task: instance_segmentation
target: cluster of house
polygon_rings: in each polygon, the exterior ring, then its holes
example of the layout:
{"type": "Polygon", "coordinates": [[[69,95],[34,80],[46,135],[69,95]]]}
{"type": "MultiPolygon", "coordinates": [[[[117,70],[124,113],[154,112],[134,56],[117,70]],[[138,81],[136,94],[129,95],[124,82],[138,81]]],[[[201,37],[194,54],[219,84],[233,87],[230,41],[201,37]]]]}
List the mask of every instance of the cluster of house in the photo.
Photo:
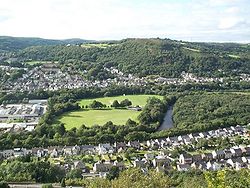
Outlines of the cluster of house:
{"type": "Polygon", "coordinates": [[[222,169],[227,168],[238,170],[242,168],[246,168],[250,169],[250,146],[245,147],[236,147],[223,150],[219,150],[208,153],[198,154],[192,155],[188,153],[184,153],[179,155],[179,157],[177,161],[170,156],[166,155],[162,152],[160,152],[160,155],[155,156],[152,152],[144,155],[145,157],[141,159],[137,159],[133,161],[133,166],[138,167],[143,169],[154,168],[158,171],[167,171],[172,169],[176,169],[179,171],[187,171],[191,169],[210,170],[218,170],[222,169]]]}
{"type": "Polygon", "coordinates": [[[232,137],[238,135],[242,137],[248,137],[248,132],[246,128],[238,125],[234,127],[233,126],[224,128],[220,128],[220,129],[203,132],[197,133],[191,133],[189,134],[172,137],[157,139],[148,140],[147,142],[147,146],[153,149],[160,149],[158,148],[164,149],[171,148],[175,148],[182,145],[189,145],[193,143],[191,142],[197,142],[201,139],[206,139],[208,140],[212,138],[216,138],[220,137],[221,138],[232,137]]]}
{"type": "Polygon", "coordinates": [[[182,77],[180,78],[171,78],[159,77],[152,80],[150,81],[157,85],[164,84],[180,85],[184,85],[188,83],[196,83],[200,84],[213,83],[219,83],[219,84],[223,83],[227,83],[228,78],[232,83],[232,81],[235,82],[244,81],[249,82],[250,80],[250,75],[248,74],[241,74],[232,79],[230,76],[230,78],[226,77],[222,78],[212,77],[198,77],[191,73],[182,72],[180,76],[182,77]]]}
{"type": "MultiPolygon", "coordinates": [[[[188,83],[203,83],[214,82],[223,83],[225,80],[222,78],[214,78],[198,77],[191,73],[187,73],[183,72],[181,75],[181,78],[172,78],[158,77],[154,78],[142,77],[140,78],[134,75],[130,74],[125,74],[116,68],[112,67],[110,68],[104,67],[104,69],[112,74],[115,78],[110,78],[103,80],[93,80],[93,81],[85,79],[79,72],[72,71],[70,67],[64,71],[60,69],[57,63],[49,62],[37,67],[30,69],[24,69],[26,73],[23,74],[21,78],[19,78],[15,81],[8,81],[2,84],[2,89],[9,91],[17,90],[24,91],[32,91],[40,89],[47,90],[57,90],[65,88],[70,89],[88,87],[98,87],[102,88],[112,85],[139,86],[144,86],[150,83],[153,83],[157,85],[167,84],[182,85],[188,83]]],[[[249,81],[250,78],[249,75],[241,75],[239,80],[249,81]]],[[[9,70],[15,69],[15,67],[4,66],[0,66],[0,68],[4,69],[9,70]]],[[[82,73],[85,74],[88,72],[85,69],[82,73]]]]}
{"type": "Polygon", "coordinates": [[[16,104],[6,104],[8,105],[2,104],[0,107],[0,130],[13,131],[21,130],[25,130],[30,131],[34,129],[35,125],[37,125],[39,119],[46,111],[47,103],[46,105],[47,100],[32,100],[28,102],[30,103],[16,104]]]}
{"type": "Polygon", "coordinates": [[[134,75],[130,74],[126,74],[114,67],[109,67],[111,68],[104,67],[104,71],[105,70],[109,72],[116,77],[114,78],[116,85],[123,85],[132,86],[130,85],[144,86],[148,84],[149,82],[149,80],[148,79],[144,77],[140,78],[134,75]]]}
{"type": "Polygon", "coordinates": [[[220,82],[222,83],[224,79],[222,78],[214,78],[202,77],[198,77],[191,73],[182,72],[181,77],[182,75],[183,80],[186,82],[202,83],[213,82],[220,82]]]}
{"type": "MultiPolygon", "coordinates": [[[[135,77],[130,74],[126,76],[122,74],[117,74],[112,68],[112,72],[115,76],[115,78],[109,78],[105,80],[95,80],[93,81],[85,79],[79,72],[75,72],[70,69],[65,70],[61,70],[57,64],[58,63],[45,63],[39,67],[35,67],[29,70],[26,70],[26,73],[22,75],[23,76],[15,81],[8,81],[3,84],[2,88],[5,90],[9,90],[32,91],[40,89],[53,91],[65,88],[70,89],[89,87],[101,87],[99,88],[107,87],[114,84],[119,85],[137,85],[141,86],[146,84],[145,79],[135,77]]],[[[87,73],[85,70],[83,74],[87,73]]]]}
{"type": "Polygon", "coordinates": [[[197,83],[202,84],[214,82],[222,83],[224,82],[224,78],[218,78],[198,77],[191,73],[182,72],[180,76],[182,77],[180,78],[169,78],[159,77],[154,80],[156,83],[161,84],[168,84],[179,85],[183,85],[189,83],[197,83]]]}
{"type": "Polygon", "coordinates": [[[213,151],[210,153],[191,155],[187,153],[184,153],[179,156],[179,162],[177,165],[177,169],[180,171],[186,171],[192,168],[203,170],[218,170],[226,168],[230,168],[232,169],[239,170],[243,168],[247,168],[250,169],[250,146],[242,147],[237,147],[229,148],[229,149],[213,151]]]}
{"type": "Polygon", "coordinates": [[[4,89],[7,90],[33,91],[36,90],[40,89],[49,90],[58,90],[63,88],[67,88],[71,89],[80,87],[84,87],[89,84],[87,82],[83,80],[81,76],[76,74],[72,75],[67,72],[65,72],[61,71],[55,63],[49,63],[45,64],[41,65],[43,66],[36,67],[28,71],[15,81],[9,81],[4,84],[4,89]]]}
{"type": "MultiPolygon", "coordinates": [[[[37,157],[44,157],[48,156],[53,158],[57,158],[63,156],[86,155],[103,155],[107,154],[111,155],[125,151],[129,148],[133,148],[138,151],[143,150],[147,147],[148,152],[144,154],[144,158],[138,157],[131,157],[132,167],[139,167],[143,169],[155,168],[159,171],[164,171],[175,168],[178,170],[183,171],[193,168],[204,170],[216,170],[227,167],[233,168],[237,170],[241,168],[250,168],[250,146],[240,146],[227,149],[214,151],[210,153],[197,154],[193,155],[186,153],[180,154],[178,163],[169,153],[165,154],[166,149],[176,148],[184,144],[191,144],[191,142],[195,140],[197,141],[202,138],[206,139],[220,137],[228,137],[238,135],[243,136],[247,136],[247,129],[242,126],[238,126],[234,127],[231,127],[209,131],[208,132],[194,133],[187,135],[150,140],[143,142],[136,141],[122,142],[116,142],[113,144],[107,143],[96,146],[92,145],[72,146],[56,146],[45,148],[34,148],[30,149],[22,148],[17,148],[0,151],[0,158],[4,159],[22,156],[30,154],[37,157]]],[[[123,161],[113,161],[105,161],[93,163],[93,169],[91,169],[92,174],[103,173],[108,172],[113,166],[117,166],[121,170],[127,167],[123,161]]],[[[82,171],[88,177],[90,170],[86,165],[78,161],[78,165],[74,164],[58,164],[67,170],[78,167],[82,169],[82,171]]]]}
{"type": "MultiPolygon", "coordinates": [[[[83,154],[90,154],[94,155],[98,153],[104,153],[103,148],[107,148],[105,149],[105,153],[108,146],[111,150],[107,152],[115,152],[114,148],[109,144],[101,144],[97,146],[89,145],[77,146],[66,146],[62,147],[58,146],[45,148],[34,148],[30,149],[22,148],[17,148],[0,151],[0,159],[6,159],[13,158],[30,155],[34,156],[39,157],[39,158],[48,156],[53,158],[57,158],[61,156],[71,156],[83,154]]],[[[114,161],[110,162],[97,162],[93,164],[92,174],[88,174],[90,171],[89,167],[88,167],[81,161],[77,160],[77,161],[70,162],[61,164],[57,163],[55,164],[59,165],[67,171],[74,169],[81,169],[84,175],[85,172],[85,176],[97,176],[102,175],[102,172],[107,172],[114,166],[116,166],[121,170],[125,169],[125,166],[123,162],[114,161]]]]}
{"type": "Polygon", "coordinates": [[[240,79],[243,81],[250,82],[250,75],[248,74],[240,74],[240,79]]]}
{"type": "Polygon", "coordinates": [[[6,65],[0,65],[0,69],[1,69],[7,72],[14,70],[19,70],[23,69],[27,71],[29,69],[25,68],[13,67],[6,65]]]}

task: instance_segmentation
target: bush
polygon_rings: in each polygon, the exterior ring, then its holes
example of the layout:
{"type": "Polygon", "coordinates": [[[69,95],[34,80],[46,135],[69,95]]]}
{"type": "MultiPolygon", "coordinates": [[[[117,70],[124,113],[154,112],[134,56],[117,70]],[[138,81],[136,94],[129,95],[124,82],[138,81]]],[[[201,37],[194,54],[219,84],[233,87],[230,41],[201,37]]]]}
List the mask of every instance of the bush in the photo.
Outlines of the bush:
{"type": "Polygon", "coordinates": [[[0,188],[10,188],[10,186],[5,182],[0,182],[0,188]]]}
{"type": "Polygon", "coordinates": [[[53,188],[52,184],[44,184],[43,183],[42,188],[53,188]]]}

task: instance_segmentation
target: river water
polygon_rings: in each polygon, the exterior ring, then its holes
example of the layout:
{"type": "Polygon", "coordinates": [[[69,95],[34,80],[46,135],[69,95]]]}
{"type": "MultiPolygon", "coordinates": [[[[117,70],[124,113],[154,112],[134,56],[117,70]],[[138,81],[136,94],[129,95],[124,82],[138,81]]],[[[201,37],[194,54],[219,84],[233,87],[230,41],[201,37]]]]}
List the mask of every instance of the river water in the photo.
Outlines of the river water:
{"type": "Polygon", "coordinates": [[[173,127],[172,112],[173,114],[173,106],[170,106],[167,111],[164,118],[163,122],[158,129],[158,131],[159,131],[171,128],[173,127]]]}

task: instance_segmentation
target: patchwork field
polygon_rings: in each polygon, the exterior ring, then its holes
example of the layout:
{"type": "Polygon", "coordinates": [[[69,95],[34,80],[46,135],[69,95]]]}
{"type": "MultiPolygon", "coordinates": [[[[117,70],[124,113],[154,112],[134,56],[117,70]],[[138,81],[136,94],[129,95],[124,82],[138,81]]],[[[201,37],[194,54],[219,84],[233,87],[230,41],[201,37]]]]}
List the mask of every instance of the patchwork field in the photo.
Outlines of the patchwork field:
{"type": "MultiPolygon", "coordinates": [[[[137,122],[137,118],[140,113],[140,112],[132,110],[122,109],[114,109],[112,108],[110,109],[95,110],[91,109],[83,109],[66,113],[60,116],[56,121],[65,124],[66,129],[70,129],[74,127],[78,128],[79,127],[83,124],[87,125],[85,126],[102,125],[106,123],[106,122],[111,121],[115,124],[120,125],[125,124],[126,122],[129,118],[137,122]]],[[[118,100],[120,102],[121,100],[128,99],[131,101],[133,106],[134,106],[138,105],[142,107],[145,106],[146,102],[149,97],[153,97],[162,98],[162,96],[152,95],[127,95],[125,96],[107,97],[91,99],[84,99],[79,101],[79,106],[84,106],[88,105],[94,101],[92,100],[96,100],[101,102],[109,106],[113,103],[114,100],[118,100]]]]}

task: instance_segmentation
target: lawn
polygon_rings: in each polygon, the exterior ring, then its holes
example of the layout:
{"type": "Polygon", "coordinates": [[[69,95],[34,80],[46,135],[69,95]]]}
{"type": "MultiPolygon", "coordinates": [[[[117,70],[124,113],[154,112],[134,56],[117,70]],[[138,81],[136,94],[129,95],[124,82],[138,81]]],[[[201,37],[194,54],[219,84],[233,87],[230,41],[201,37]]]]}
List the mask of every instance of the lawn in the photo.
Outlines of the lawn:
{"type": "MultiPolygon", "coordinates": [[[[76,111],[68,112],[58,117],[56,120],[57,123],[64,123],[66,128],[68,130],[74,127],[78,128],[79,127],[83,124],[87,125],[85,126],[102,125],[106,123],[106,122],[111,121],[115,124],[118,125],[122,125],[126,123],[126,122],[129,118],[137,122],[137,118],[140,113],[140,112],[132,110],[122,109],[114,109],[110,108],[112,109],[95,110],[89,109],[83,109],[76,111]]],[[[142,107],[145,106],[147,99],[154,96],[160,98],[162,98],[162,96],[152,95],[127,95],[127,96],[105,97],[101,98],[89,99],[84,99],[79,101],[80,106],[85,106],[89,104],[94,100],[100,101],[108,106],[110,106],[114,100],[118,100],[119,102],[124,99],[128,99],[133,102],[132,103],[133,106],[138,105],[142,107]]]]}

